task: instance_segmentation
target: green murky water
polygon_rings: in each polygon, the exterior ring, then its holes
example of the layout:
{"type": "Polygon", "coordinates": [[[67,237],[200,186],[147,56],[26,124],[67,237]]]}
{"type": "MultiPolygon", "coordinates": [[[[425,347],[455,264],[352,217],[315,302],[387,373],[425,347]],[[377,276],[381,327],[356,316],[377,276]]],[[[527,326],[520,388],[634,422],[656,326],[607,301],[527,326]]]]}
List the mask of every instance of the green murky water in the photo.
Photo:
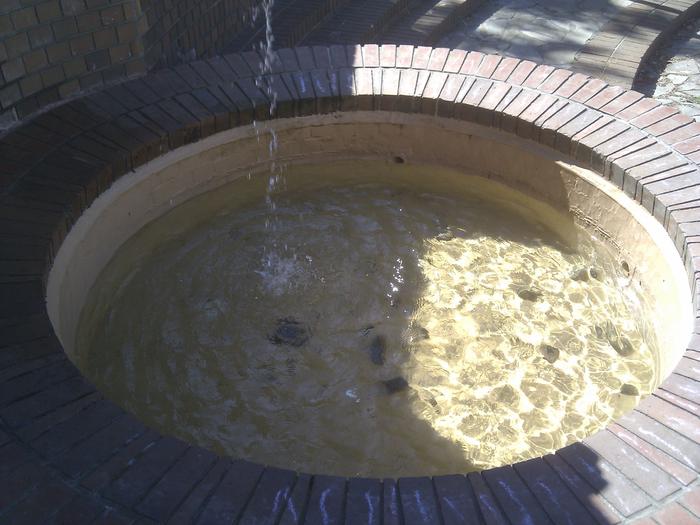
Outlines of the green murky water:
{"type": "Polygon", "coordinates": [[[344,475],[395,476],[467,472],[539,456],[591,434],[652,390],[656,383],[654,339],[643,323],[645,308],[618,258],[571,220],[495,183],[431,168],[368,162],[299,168],[288,170],[285,185],[273,195],[274,214],[265,198],[266,177],[245,178],[183,204],[143,229],[117,253],[92,290],[80,322],[77,363],[105,394],[159,430],[222,453],[297,470],[344,475]]]}

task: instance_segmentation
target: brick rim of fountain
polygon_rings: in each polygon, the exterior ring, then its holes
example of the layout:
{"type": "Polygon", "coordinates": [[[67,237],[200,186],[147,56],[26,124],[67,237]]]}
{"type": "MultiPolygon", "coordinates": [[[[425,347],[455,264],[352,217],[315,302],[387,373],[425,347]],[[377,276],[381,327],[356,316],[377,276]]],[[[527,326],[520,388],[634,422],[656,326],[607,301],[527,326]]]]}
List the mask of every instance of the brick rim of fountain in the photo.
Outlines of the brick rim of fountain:
{"type": "MultiPolygon", "coordinates": [[[[2,289],[3,388],[0,395],[0,473],[17,495],[32,487],[29,497],[6,505],[0,517],[36,511],[36,505],[22,509],[32,497],[62,514],[88,505],[98,516],[106,509],[128,519],[223,521],[303,518],[312,523],[345,516],[363,521],[380,515],[369,503],[380,505],[385,522],[451,522],[471,516],[487,521],[532,519],[535,523],[596,520],[608,523],[691,512],[700,517],[700,419],[700,325],[696,326],[688,350],[673,374],[621,424],[616,422],[599,434],[540,459],[469,475],[378,481],[305,475],[225,458],[154,433],[102,398],[66,359],[45,313],[44,282],[53,257],[71,226],[94,199],[123,174],[178,147],[234,127],[269,118],[269,100],[254,84],[261,58],[250,52],[203,60],[151,74],[57,108],[12,131],[0,140],[3,178],[2,227],[4,259],[2,289]],[[592,460],[600,474],[588,472],[592,460]]],[[[465,120],[509,132],[562,152],[612,181],[656,217],[672,238],[686,266],[697,315],[699,305],[697,227],[700,216],[700,125],[651,99],[587,76],[511,58],[443,48],[365,45],[283,49],[273,67],[273,82],[278,98],[275,117],[294,117],[343,111],[374,110],[420,113],[465,120]]]]}

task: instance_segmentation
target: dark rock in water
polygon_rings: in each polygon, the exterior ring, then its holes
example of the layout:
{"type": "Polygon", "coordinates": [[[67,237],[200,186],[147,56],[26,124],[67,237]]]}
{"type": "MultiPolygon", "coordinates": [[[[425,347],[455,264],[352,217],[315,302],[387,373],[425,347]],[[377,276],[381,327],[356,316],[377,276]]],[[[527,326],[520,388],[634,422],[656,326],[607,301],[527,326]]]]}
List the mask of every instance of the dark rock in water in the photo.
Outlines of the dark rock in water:
{"type": "Polygon", "coordinates": [[[397,393],[407,389],[409,385],[407,381],[402,377],[399,376],[388,380],[382,381],[387,390],[389,394],[397,393]]]}
{"type": "Polygon", "coordinates": [[[369,351],[372,362],[377,365],[383,365],[385,361],[386,343],[385,337],[381,335],[375,336],[370,345],[369,351]]]}
{"type": "Polygon", "coordinates": [[[544,345],[540,348],[540,352],[542,355],[542,357],[550,363],[556,362],[559,357],[560,353],[559,349],[555,347],[548,345],[544,345]]]}
{"type": "Polygon", "coordinates": [[[629,339],[623,336],[617,336],[609,338],[609,342],[613,349],[621,356],[626,357],[634,353],[635,350],[629,339]]]}
{"type": "Polygon", "coordinates": [[[633,385],[625,383],[626,384],[623,384],[620,390],[620,393],[624,395],[633,396],[639,396],[639,392],[638,388],[633,385]]]}
{"type": "Polygon", "coordinates": [[[576,281],[582,281],[584,282],[589,280],[589,272],[587,268],[583,268],[578,270],[572,275],[572,279],[576,281]]]}
{"type": "Polygon", "coordinates": [[[272,343],[280,345],[287,345],[297,347],[304,345],[310,339],[310,331],[308,327],[291,317],[282,319],[278,319],[276,328],[273,333],[267,337],[272,343]]]}
{"type": "Polygon", "coordinates": [[[604,329],[599,325],[595,325],[594,328],[595,333],[597,337],[602,338],[604,337],[604,329]]]}
{"type": "Polygon", "coordinates": [[[517,292],[518,296],[522,299],[528,301],[534,302],[540,299],[542,295],[542,293],[538,291],[529,289],[525,289],[517,292]]]}
{"type": "Polygon", "coordinates": [[[448,241],[453,240],[454,236],[453,232],[448,229],[445,231],[440,233],[436,236],[436,240],[441,241],[448,241]]]}
{"type": "Polygon", "coordinates": [[[417,324],[412,324],[406,331],[404,335],[405,339],[409,344],[429,339],[430,337],[429,331],[425,328],[417,324]]]}

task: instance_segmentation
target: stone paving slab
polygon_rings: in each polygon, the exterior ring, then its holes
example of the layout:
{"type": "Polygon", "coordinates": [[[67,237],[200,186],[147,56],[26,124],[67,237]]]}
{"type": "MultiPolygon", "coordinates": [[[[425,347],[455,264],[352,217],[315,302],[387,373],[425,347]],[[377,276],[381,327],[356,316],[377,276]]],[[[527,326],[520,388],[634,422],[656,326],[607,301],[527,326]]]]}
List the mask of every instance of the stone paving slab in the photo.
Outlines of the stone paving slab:
{"type": "Polygon", "coordinates": [[[659,0],[649,1],[633,0],[630,4],[616,13],[609,22],[602,27],[601,31],[594,35],[576,55],[574,63],[576,70],[596,76],[616,85],[630,88],[640,73],[640,67],[655,51],[663,41],[673,35],[684,23],[700,14],[700,2],[688,0],[659,0]]]}
{"type": "MultiPolygon", "coordinates": [[[[700,521],[700,323],[685,355],[672,375],[634,410],[597,434],[545,457],[469,475],[377,480],[308,475],[218,456],[149,429],[101,396],[67,360],[46,317],[43,282],[57,249],[83,210],[118,177],[172,149],[253,120],[345,111],[390,109],[466,120],[514,134],[564,153],[616,183],[660,221],[675,241],[694,292],[699,292],[700,127],[673,109],[595,78],[515,59],[445,48],[367,45],[280,49],[271,80],[279,87],[277,113],[269,114],[270,99],[255,83],[261,58],[251,53],[228,55],[163,71],[70,103],[38,117],[0,139],[0,240],[0,521],[16,524],[52,521],[111,523],[490,523],[688,523],[700,521]],[[31,271],[25,272],[12,261],[31,261],[31,271]]],[[[694,294],[697,313],[700,296],[694,294]]]]}

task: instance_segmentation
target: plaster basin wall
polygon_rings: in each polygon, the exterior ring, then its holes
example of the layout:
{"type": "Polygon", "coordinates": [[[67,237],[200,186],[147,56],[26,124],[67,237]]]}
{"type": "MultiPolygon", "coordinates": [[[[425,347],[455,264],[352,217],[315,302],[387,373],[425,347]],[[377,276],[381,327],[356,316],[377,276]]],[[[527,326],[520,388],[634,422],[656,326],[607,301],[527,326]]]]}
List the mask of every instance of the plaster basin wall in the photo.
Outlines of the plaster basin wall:
{"type": "MultiPolygon", "coordinates": [[[[539,200],[555,222],[562,212],[612,246],[650,299],[652,314],[650,321],[656,333],[660,352],[657,373],[658,382],[668,376],[683,355],[692,330],[692,306],[686,273],[673,243],[661,225],[645,210],[600,175],[576,165],[551,149],[480,125],[427,116],[380,112],[354,112],[278,120],[273,123],[279,146],[274,156],[276,164],[328,165],[327,176],[333,176],[332,162],[342,159],[376,159],[390,161],[399,158],[406,163],[440,167],[492,179],[539,200]]],[[[65,239],[54,261],[47,284],[47,309],[57,334],[68,356],[74,356],[78,321],[91,287],[120,246],[145,225],[190,198],[252,173],[270,173],[269,133],[263,125],[235,128],[170,152],[124,176],[98,198],[80,218],[65,239]]]]}

